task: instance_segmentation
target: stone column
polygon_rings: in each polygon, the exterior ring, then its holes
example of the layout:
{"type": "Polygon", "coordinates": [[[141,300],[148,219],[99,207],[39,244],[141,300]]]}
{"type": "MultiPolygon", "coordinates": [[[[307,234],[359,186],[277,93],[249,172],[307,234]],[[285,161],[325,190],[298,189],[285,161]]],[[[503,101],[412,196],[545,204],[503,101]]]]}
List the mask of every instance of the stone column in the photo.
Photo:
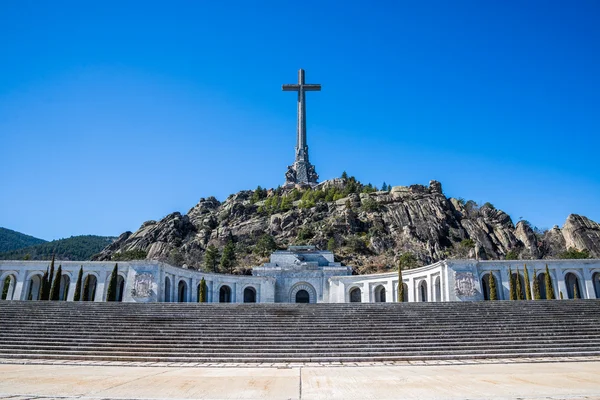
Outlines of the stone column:
{"type": "Polygon", "coordinates": [[[407,285],[408,288],[407,295],[408,302],[417,302],[417,299],[415,295],[414,280],[411,276],[407,285]]]}
{"type": "Polygon", "coordinates": [[[557,299],[560,299],[560,294],[562,291],[563,297],[564,299],[568,299],[568,293],[566,285],[564,278],[564,274],[562,270],[552,269],[550,269],[551,275],[554,274],[554,279],[553,279],[557,284],[558,288],[558,292],[555,293],[557,299]]]}
{"type": "Polygon", "coordinates": [[[584,282],[581,282],[582,285],[587,293],[586,294],[582,294],[582,298],[589,299],[595,299],[596,297],[593,279],[590,268],[584,268],[583,271],[583,276],[584,282]]]}
{"type": "Polygon", "coordinates": [[[199,282],[198,278],[194,277],[191,280],[191,302],[196,303],[198,302],[198,286],[199,282]]]}
{"type": "Polygon", "coordinates": [[[95,295],[94,302],[101,302],[105,301],[106,293],[105,294],[106,282],[108,278],[109,280],[110,273],[107,273],[102,271],[98,271],[98,275],[96,291],[95,295]]]}
{"type": "MultiPolygon", "coordinates": [[[[370,303],[370,286],[367,282],[366,284],[363,284],[361,288],[361,302],[364,303],[370,303]]],[[[346,289],[345,286],[344,289],[346,289]]],[[[345,291],[344,294],[345,296],[345,291]]]]}
{"type": "Polygon", "coordinates": [[[433,288],[433,281],[432,276],[433,275],[429,274],[426,279],[427,285],[427,301],[430,302],[434,302],[434,294],[435,292],[433,288]]]}
{"type": "Polygon", "coordinates": [[[14,300],[24,300],[23,296],[25,296],[24,292],[26,287],[26,283],[27,271],[18,271],[16,278],[15,276],[16,281],[16,285],[14,290],[13,297],[14,300]]]}
{"type": "Polygon", "coordinates": [[[501,285],[497,285],[499,291],[501,291],[502,299],[510,299],[510,278],[508,274],[508,269],[503,267],[500,271],[501,281],[501,285]]]}
{"type": "Polygon", "coordinates": [[[179,278],[174,275],[172,275],[172,282],[173,282],[171,286],[171,302],[178,302],[178,290],[179,278]]]}

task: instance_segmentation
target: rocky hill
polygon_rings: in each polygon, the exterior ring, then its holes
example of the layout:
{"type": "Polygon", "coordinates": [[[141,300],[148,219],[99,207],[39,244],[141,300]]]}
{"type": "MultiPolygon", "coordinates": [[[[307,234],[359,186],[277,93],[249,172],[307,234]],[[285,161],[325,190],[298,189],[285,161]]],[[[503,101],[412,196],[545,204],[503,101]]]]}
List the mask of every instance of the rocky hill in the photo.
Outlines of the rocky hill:
{"type": "Polygon", "coordinates": [[[407,267],[427,264],[444,258],[519,259],[557,258],[566,255],[570,247],[574,257],[600,257],[600,225],[582,216],[570,215],[562,228],[556,227],[544,232],[534,229],[525,220],[514,224],[509,215],[487,203],[481,206],[471,201],[444,197],[440,182],[431,181],[429,185],[396,186],[382,192],[361,184],[351,177],[323,182],[313,189],[306,188],[242,191],[221,202],[214,198],[204,198],[184,215],[176,211],[159,221],[147,221],[134,233],[126,232],[93,258],[99,260],[144,258],[161,260],[198,269],[205,267],[205,250],[212,245],[221,252],[229,241],[235,244],[237,273],[247,273],[250,267],[261,263],[272,248],[296,244],[312,244],[333,250],[340,261],[354,267],[356,273],[384,271],[404,261],[407,267]]]}

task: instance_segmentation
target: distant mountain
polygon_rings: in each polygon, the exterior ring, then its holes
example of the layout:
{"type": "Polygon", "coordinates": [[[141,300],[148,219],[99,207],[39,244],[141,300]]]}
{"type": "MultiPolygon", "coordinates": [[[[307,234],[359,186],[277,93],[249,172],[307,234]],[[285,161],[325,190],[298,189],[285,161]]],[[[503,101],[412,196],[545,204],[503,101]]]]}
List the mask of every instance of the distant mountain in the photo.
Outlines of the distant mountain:
{"type": "Polygon", "coordinates": [[[8,229],[0,227],[0,252],[6,252],[44,243],[47,241],[41,239],[8,229]]]}
{"type": "Polygon", "coordinates": [[[38,260],[50,260],[54,252],[57,260],[89,260],[91,256],[97,253],[110,244],[117,238],[89,235],[82,235],[43,243],[14,250],[0,253],[0,259],[7,260],[21,260],[25,259],[38,260]]]}

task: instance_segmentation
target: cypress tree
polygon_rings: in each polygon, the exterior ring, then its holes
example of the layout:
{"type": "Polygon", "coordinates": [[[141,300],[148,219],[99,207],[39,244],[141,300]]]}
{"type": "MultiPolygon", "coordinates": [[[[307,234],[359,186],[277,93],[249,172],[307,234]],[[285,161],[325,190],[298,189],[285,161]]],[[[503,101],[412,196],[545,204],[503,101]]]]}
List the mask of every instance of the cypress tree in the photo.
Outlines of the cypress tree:
{"type": "Polygon", "coordinates": [[[510,300],[516,300],[517,296],[515,287],[515,283],[514,279],[510,266],[509,267],[508,271],[509,277],[509,284],[510,300]]]}
{"type": "Polygon", "coordinates": [[[57,301],[59,300],[60,292],[60,284],[62,272],[62,267],[63,266],[59,265],[51,287],[50,294],[50,300],[57,301]]]}
{"type": "Polygon", "coordinates": [[[404,300],[404,289],[401,264],[400,262],[398,265],[398,294],[397,292],[398,299],[397,297],[398,302],[403,302],[404,300]]]}
{"type": "Polygon", "coordinates": [[[525,290],[526,300],[532,300],[532,296],[530,283],[528,271],[525,263],[524,265],[524,272],[525,290]]]}
{"type": "Polygon", "coordinates": [[[83,293],[82,300],[85,301],[89,301],[89,286],[90,276],[88,273],[88,277],[87,275],[83,286],[83,293]]]}
{"type": "Polygon", "coordinates": [[[38,298],[38,300],[48,300],[49,292],[48,294],[49,287],[47,283],[48,281],[49,274],[48,269],[43,275],[40,285],[40,290],[38,298]]]}
{"type": "Polygon", "coordinates": [[[78,272],[78,277],[76,283],[74,295],[74,301],[79,301],[81,300],[81,296],[82,276],[83,272],[81,266],[79,273],[78,272]]]}
{"type": "Polygon", "coordinates": [[[561,291],[559,291],[560,299],[563,300],[563,292],[561,291]]]}
{"type": "Polygon", "coordinates": [[[109,282],[109,285],[107,291],[107,301],[113,302],[116,301],[116,291],[118,272],[118,264],[115,264],[115,266],[112,271],[109,282]]]}
{"type": "Polygon", "coordinates": [[[493,273],[490,270],[489,277],[489,296],[490,300],[498,300],[497,289],[496,284],[496,280],[493,273]]]}
{"type": "Polygon", "coordinates": [[[580,297],[579,298],[578,288],[576,283],[574,283],[573,286],[573,298],[575,299],[579,299],[580,297]]]}
{"type": "Polygon", "coordinates": [[[546,299],[556,299],[552,282],[552,279],[550,275],[549,269],[547,264],[546,263],[545,276],[545,283],[546,295],[546,299]]]}
{"type": "Polygon", "coordinates": [[[205,279],[204,280],[204,276],[201,280],[200,284],[199,293],[199,302],[204,303],[206,302],[207,298],[207,287],[205,279]]]}
{"type": "Polygon", "coordinates": [[[541,300],[541,295],[539,283],[537,275],[537,271],[534,269],[533,288],[533,299],[536,300],[541,300]]]}
{"type": "Polygon", "coordinates": [[[54,254],[53,254],[50,266],[49,274],[46,283],[47,286],[46,293],[47,298],[44,300],[50,300],[51,285],[52,285],[54,277],[54,264],[55,258],[54,254]]]}
{"type": "Polygon", "coordinates": [[[516,274],[516,286],[515,284],[517,296],[516,298],[519,300],[523,300],[524,299],[523,292],[523,288],[522,288],[520,276],[518,268],[517,267],[516,274]]]}

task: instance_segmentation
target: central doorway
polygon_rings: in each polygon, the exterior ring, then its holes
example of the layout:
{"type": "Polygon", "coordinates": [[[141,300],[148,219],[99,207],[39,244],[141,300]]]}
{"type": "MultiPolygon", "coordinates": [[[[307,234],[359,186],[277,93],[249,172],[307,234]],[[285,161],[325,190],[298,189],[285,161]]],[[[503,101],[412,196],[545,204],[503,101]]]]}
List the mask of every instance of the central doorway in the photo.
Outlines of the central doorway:
{"type": "Polygon", "coordinates": [[[307,291],[303,289],[301,290],[299,290],[296,294],[296,303],[309,303],[310,301],[310,297],[308,291],[307,291]]]}

